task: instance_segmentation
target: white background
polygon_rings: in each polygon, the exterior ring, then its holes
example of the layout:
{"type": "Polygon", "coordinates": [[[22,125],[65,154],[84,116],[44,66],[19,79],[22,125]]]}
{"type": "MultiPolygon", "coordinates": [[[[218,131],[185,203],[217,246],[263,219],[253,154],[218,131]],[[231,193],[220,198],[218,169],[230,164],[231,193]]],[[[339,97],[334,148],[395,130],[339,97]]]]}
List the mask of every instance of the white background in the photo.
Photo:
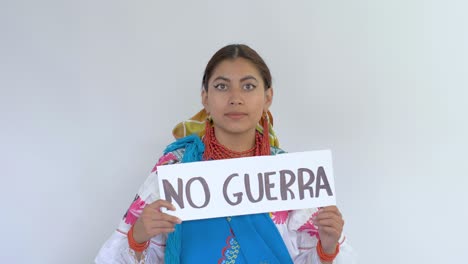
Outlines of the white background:
{"type": "Polygon", "coordinates": [[[327,1],[162,1],[153,0],[53,1],[1,0],[0,5],[0,76],[1,226],[0,263],[91,263],[100,247],[116,227],[138,188],[171,138],[171,127],[200,109],[200,85],[204,67],[212,54],[227,43],[247,43],[257,50],[270,66],[274,79],[275,98],[272,109],[281,146],[289,152],[330,148],[333,152],[338,205],[345,217],[345,232],[364,264],[417,263],[465,263],[467,258],[467,154],[468,22],[466,1],[381,0],[327,1]]]}

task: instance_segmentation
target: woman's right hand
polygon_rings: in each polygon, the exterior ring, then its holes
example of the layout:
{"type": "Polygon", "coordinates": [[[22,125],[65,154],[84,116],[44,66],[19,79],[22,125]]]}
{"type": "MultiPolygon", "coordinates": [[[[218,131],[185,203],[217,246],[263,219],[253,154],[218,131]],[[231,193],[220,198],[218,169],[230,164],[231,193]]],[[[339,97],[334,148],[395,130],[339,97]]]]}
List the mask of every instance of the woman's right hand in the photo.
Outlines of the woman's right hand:
{"type": "Polygon", "coordinates": [[[150,204],[146,205],[137,221],[135,222],[133,230],[133,237],[137,243],[143,243],[149,240],[153,237],[163,233],[169,233],[175,231],[175,225],[181,223],[180,219],[174,216],[169,215],[161,212],[161,208],[164,207],[172,211],[176,210],[172,204],[165,200],[160,199],[150,204]]]}

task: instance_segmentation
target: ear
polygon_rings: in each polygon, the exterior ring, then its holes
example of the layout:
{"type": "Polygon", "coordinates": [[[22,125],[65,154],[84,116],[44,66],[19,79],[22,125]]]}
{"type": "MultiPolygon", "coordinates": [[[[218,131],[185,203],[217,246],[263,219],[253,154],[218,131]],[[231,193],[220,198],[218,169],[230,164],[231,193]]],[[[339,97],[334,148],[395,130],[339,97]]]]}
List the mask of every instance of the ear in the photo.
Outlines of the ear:
{"type": "Polygon", "coordinates": [[[206,112],[209,114],[208,101],[208,92],[203,88],[202,87],[201,100],[202,98],[202,103],[206,112]]]}
{"type": "Polygon", "coordinates": [[[267,112],[272,103],[273,97],[273,89],[271,86],[269,89],[265,90],[265,100],[264,111],[267,112]]]}

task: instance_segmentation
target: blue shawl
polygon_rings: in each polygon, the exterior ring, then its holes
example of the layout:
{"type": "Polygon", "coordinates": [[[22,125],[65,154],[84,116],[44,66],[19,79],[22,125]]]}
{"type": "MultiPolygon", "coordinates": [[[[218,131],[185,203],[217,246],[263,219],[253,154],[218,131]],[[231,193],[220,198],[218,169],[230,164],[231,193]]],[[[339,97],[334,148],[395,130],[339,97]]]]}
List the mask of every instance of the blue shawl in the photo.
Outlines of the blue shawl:
{"type": "MultiPolygon", "coordinates": [[[[165,264],[194,263],[237,263],[259,263],[282,264],[293,263],[282,238],[278,230],[268,214],[257,214],[187,221],[175,226],[175,231],[169,234],[166,242],[165,259],[165,264]]],[[[203,143],[197,135],[192,135],[179,139],[168,146],[164,152],[165,154],[178,149],[184,148],[185,152],[181,161],[183,163],[188,162],[201,161],[205,148],[203,143]]]]}

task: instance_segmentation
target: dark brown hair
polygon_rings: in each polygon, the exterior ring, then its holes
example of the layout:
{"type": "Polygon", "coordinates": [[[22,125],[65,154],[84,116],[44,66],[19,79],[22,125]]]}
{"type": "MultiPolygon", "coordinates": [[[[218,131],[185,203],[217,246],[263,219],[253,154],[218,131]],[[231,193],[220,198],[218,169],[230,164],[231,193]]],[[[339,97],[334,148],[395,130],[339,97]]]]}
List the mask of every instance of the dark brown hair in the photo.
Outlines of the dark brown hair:
{"type": "Polygon", "coordinates": [[[204,90],[208,92],[208,82],[214,70],[218,64],[225,60],[230,59],[242,58],[246,59],[252,63],[257,69],[262,77],[265,86],[265,90],[270,88],[272,84],[272,79],[270,71],[268,67],[264,61],[257,52],[248,46],[243,44],[232,44],[224,47],[219,50],[214,54],[210,60],[207,65],[203,76],[202,85],[204,90]]]}

